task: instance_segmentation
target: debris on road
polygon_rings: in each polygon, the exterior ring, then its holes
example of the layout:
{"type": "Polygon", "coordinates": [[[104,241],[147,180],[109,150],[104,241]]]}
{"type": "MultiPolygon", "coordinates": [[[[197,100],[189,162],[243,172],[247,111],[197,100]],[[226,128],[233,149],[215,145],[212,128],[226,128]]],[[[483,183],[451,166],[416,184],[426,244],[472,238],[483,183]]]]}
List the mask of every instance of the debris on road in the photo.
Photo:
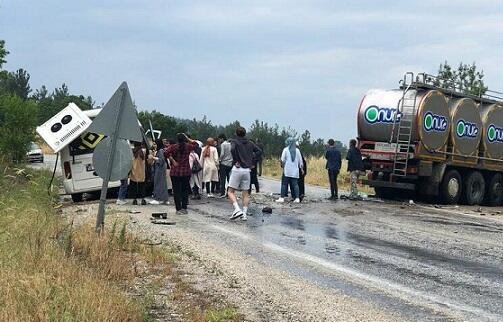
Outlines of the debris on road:
{"type": "Polygon", "coordinates": [[[176,225],[176,222],[174,222],[163,220],[152,220],[151,222],[152,224],[163,225],[176,225]]]}
{"type": "Polygon", "coordinates": [[[264,207],[262,210],[263,214],[264,213],[272,214],[272,208],[270,207],[264,207]]]}
{"type": "Polygon", "coordinates": [[[163,213],[153,213],[150,215],[154,218],[168,219],[167,218],[167,213],[165,212],[161,212],[163,213]]]}

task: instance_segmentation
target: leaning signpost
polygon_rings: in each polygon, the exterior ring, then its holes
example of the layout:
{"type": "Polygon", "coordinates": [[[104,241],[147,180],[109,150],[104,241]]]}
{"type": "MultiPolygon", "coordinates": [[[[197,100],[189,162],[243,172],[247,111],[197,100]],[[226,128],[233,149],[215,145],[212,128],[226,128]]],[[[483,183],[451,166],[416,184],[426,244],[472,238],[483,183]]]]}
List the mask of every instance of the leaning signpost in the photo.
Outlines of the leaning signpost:
{"type": "Polygon", "coordinates": [[[98,213],[96,223],[96,231],[101,232],[104,226],[105,206],[108,187],[109,182],[125,179],[132,166],[132,152],[130,148],[128,140],[141,142],[144,139],[138,123],[137,113],[132,101],[127,84],[123,82],[91,124],[87,131],[105,135],[108,137],[101,141],[96,148],[93,155],[93,164],[97,173],[103,180],[98,213]]]}

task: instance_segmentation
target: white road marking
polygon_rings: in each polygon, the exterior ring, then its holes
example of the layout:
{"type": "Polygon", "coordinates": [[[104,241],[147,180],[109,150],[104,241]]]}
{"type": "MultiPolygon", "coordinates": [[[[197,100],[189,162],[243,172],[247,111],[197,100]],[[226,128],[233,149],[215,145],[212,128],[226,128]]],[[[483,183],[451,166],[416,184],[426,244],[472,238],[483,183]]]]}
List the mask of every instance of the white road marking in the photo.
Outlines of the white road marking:
{"type": "Polygon", "coordinates": [[[450,312],[454,317],[461,318],[455,313],[465,312],[476,316],[479,321],[483,319],[487,321],[501,321],[502,317],[485,311],[482,309],[465,304],[456,302],[457,301],[439,295],[429,294],[382,278],[357,271],[353,269],[327,260],[323,258],[285,247],[269,242],[263,242],[251,236],[235,230],[229,229],[223,226],[214,224],[210,226],[216,230],[245,240],[260,244],[260,245],[274,252],[278,253],[320,266],[348,277],[354,282],[363,286],[369,286],[361,281],[364,281],[370,284],[371,286],[400,299],[405,299],[411,303],[416,304],[422,301],[423,306],[429,307],[432,303],[437,310],[444,312],[445,307],[450,308],[450,312]]]}

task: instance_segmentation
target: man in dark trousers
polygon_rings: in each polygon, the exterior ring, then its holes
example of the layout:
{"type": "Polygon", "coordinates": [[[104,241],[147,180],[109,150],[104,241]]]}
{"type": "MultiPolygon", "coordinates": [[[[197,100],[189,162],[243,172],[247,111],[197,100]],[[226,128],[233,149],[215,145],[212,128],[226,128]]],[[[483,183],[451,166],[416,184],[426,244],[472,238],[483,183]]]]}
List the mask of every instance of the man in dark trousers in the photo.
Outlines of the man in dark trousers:
{"type": "Polygon", "coordinates": [[[328,146],[325,155],[326,160],[327,160],[326,164],[326,168],[328,172],[331,193],[330,200],[338,200],[338,193],[337,178],[340,171],[341,165],[341,154],[339,150],[335,146],[335,141],[332,139],[328,139],[328,146]]]}
{"type": "Polygon", "coordinates": [[[258,176],[262,176],[262,166],[264,155],[264,146],[262,142],[258,137],[256,140],[256,145],[258,149],[260,149],[261,152],[259,157],[257,160],[257,170],[258,176]]]}

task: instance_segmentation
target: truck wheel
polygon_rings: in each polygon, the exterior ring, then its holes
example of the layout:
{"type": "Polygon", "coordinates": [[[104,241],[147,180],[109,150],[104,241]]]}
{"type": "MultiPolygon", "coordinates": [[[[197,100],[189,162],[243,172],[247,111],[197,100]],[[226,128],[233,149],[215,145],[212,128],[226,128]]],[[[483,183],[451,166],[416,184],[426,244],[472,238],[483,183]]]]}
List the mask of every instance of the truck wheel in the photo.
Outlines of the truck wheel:
{"type": "Polygon", "coordinates": [[[478,171],[474,171],[470,173],[465,177],[464,186],[464,199],[468,205],[476,205],[481,204],[484,199],[485,187],[485,181],[483,175],[478,171]]]}
{"type": "Polygon", "coordinates": [[[83,198],[83,194],[81,193],[75,193],[77,194],[72,194],[71,197],[73,201],[74,202],[81,202],[83,198]]]}
{"type": "Polygon", "coordinates": [[[441,184],[441,193],[442,201],[447,204],[454,204],[458,203],[461,195],[462,189],[462,180],[461,176],[457,170],[451,169],[445,174],[441,184]]]}
{"type": "Polygon", "coordinates": [[[493,175],[486,186],[485,200],[485,204],[492,206],[499,206],[503,204],[503,175],[498,173],[498,174],[493,175]]]}

